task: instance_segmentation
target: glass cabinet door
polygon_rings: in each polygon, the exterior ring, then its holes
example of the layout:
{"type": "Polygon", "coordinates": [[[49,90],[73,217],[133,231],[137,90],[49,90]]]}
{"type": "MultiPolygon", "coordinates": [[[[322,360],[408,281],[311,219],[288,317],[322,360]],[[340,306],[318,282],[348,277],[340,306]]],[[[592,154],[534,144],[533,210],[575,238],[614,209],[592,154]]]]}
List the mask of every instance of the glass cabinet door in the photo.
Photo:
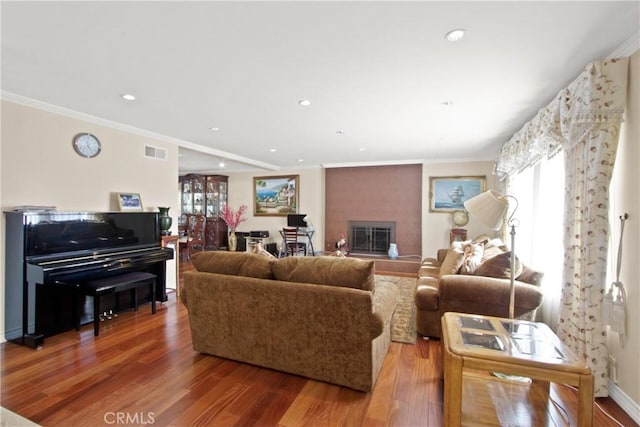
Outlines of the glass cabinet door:
{"type": "Polygon", "coordinates": [[[219,219],[222,207],[227,205],[228,195],[228,177],[223,175],[210,175],[188,174],[179,178],[181,195],[180,202],[182,211],[179,221],[179,231],[185,230],[188,226],[191,216],[201,216],[205,223],[205,248],[215,250],[226,247],[226,224],[219,219]]]}
{"type": "Polygon", "coordinates": [[[182,207],[181,205],[182,214],[191,214],[193,210],[193,204],[191,180],[186,178],[182,181],[182,207]]]}
{"type": "Polygon", "coordinates": [[[218,182],[215,180],[208,177],[207,180],[207,186],[206,201],[207,199],[206,214],[207,218],[211,218],[216,217],[220,214],[219,209],[219,195],[218,182]]]}
{"type": "Polygon", "coordinates": [[[200,215],[204,214],[204,185],[202,177],[194,177],[192,181],[193,193],[193,210],[191,214],[200,215]]]}
{"type": "Polygon", "coordinates": [[[219,184],[219,210],[222,210],[223,207],[227,205],[228,189],[228,183],[225,181],[221,181],[219,184]]]}

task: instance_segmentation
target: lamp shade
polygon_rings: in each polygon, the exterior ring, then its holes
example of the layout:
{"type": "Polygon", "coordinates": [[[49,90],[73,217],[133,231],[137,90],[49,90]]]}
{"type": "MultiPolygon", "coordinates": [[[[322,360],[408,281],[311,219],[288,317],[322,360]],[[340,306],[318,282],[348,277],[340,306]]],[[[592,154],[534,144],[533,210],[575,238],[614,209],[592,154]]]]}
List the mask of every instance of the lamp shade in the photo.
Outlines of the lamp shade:
{"type": "Polygon", "coordinates": [[[488,190],[464,202],[464,205],[470,215],[487,226],[495,230],[499,229],[502,224],[504,216],[508,208],[508,202],[506,198],[493,190],[488,190]]]}

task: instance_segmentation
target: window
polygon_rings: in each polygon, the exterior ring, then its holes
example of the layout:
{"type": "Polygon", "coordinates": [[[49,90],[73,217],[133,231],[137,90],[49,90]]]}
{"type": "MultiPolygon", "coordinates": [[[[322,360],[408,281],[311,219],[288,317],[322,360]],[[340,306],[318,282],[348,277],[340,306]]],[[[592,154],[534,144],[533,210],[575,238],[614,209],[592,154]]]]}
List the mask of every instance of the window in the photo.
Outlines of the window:
{"type": "Polygon", "coordinates": [[[514,217],[521,221],[516,230],[515,252],[522,262],[544,273],[542,287],[545,297],[541,312],[539,311],[538,318],[555,330],[559,316],[564,251],[563,246],[564,178],[564,169],[563,154],[559,153],[550,159],[545,159],[532,168],[528,168],[511,178],[509,193],[518,199],[518,209],[514,217]]]}

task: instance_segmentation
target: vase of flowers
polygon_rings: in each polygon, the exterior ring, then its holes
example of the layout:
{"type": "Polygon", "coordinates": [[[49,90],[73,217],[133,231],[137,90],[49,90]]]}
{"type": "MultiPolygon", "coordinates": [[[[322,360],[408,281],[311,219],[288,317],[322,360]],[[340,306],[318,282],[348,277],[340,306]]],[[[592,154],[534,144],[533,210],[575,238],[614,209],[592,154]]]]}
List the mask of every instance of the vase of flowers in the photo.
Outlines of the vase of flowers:
{"type": "Polygon", "coordinates": [[[237,228],[240,223],[247,220],[243,216],[247,209],[247,205],[241,205],[236,212],[227,205],[222,208],[221,217],[228,227],[228,245],[229,251],[235,251],[237,247],[237,237],[235,233],[237,228]]]}
{"type": "Polygon", "coordinates": [[[237,237],[235,233],[235,230],[230,230],[228,236],[228,250],[231,251],[236,251],[237,247],[237,237]]]}

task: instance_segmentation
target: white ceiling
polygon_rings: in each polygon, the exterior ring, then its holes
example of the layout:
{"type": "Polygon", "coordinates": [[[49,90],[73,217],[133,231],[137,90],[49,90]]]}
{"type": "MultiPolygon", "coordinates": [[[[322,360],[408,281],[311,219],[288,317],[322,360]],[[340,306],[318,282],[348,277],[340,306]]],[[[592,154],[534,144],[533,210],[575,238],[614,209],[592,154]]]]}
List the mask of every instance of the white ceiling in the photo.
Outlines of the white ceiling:
{"type": "Polygon", "coordinates": [[[2,89],[4,98],[27,98],[90,115],[163,136],[181,145],[180,172],[220,172],[219,161],[225,161],[225,171],[257,169],[274,170],[333,164],[371,164],[417,160],[432,161],[496,158],[497,148],[578,75],[589,61],[607,56],[639,31],[639,2],[480,2],[374,2],[354,1],[332,2],[165,2],[2,2],[2,89]],[[464,39],[454,43],[444,40],[445,33],[457,27],[468,30],[464,39]],[[120,98],[123,93],[133,93],[138,99],[131,103],[120,98]],[[297,103],[303,98],[313,103],[305,108],[297,103]]]}

